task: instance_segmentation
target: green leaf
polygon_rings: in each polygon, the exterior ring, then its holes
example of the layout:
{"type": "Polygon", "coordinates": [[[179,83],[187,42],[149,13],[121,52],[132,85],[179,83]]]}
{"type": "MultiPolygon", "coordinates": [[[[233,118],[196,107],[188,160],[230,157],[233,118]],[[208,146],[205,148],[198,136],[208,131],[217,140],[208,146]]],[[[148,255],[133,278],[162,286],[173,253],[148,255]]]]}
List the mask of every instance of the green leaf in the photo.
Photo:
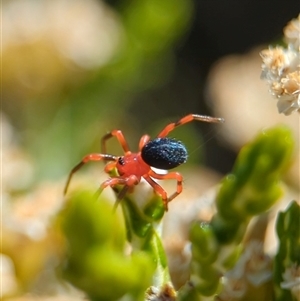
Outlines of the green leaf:
{"type": "Polygon", "coordinates": [[[276,287],[275,294],[276,292],[276,301],[286,301],[293,300],[293,298],[290,290],[281,288],[281,284],[283,281],[283,275],[286,270],[292,268],[293,265],[300,265],[300,207],[294,200],[285,211],[279,213],[277,218],[276,227],[277,234],[279,241],[279,245],[277,253],[274,264],[274,280],[276,287]]]}
{"type": "MultiPolygon", "coordinates": [[[[290,130],[282,125],[265,131],[257,136],[252,142],[242,148],[234,165],[232,172],[223,179],[216,198],[217,213],[213,217],[210,223],[195,224],[192,228],[190,234],[190,239],[192,243],[192,249],[191,278],[192,286],[198,290],[200,296],[210,296],[216,293],[221,284],[220,280],[223,274],[234,266],[239,257],[244,237],[249,223],[252,217],[267,212],[282,194],[280,179],[291,161],[294,148],[293,136],[290,130]]],[[[281,246],[281,253],[285,255],[288,251],[289,256],[298,262],[300,252],[296,242],[292,248],[291,243],[281,246]]],[[[193,290],[185,286],[183,291],[194,294],[193,290]]],[[[290,226],[289,233],[295,233],[296,229],[290,226]]]]}
{"type": "Polygon", "coordinates": [[[66,255],[62,269],[64,277],[74,285],[84,291],[93,300],[116,300],[125,295],[133,295],[135,300],[143,300],[143,295],[145,291],[151,284],[152,277],[155,268],[155,264],[151,256],[145,252],[141,252],[130,255],[125,255],[125,245],[126,239],[124,225],[118,215],[113,213],[113,209],[111,205],[103,199],[96,201],[92,193],[86,192],[80,192],[71,198],[61,216],[62,222],[62,228],[67,244],[67,250],[66,255]]]}
{"type": "Polygon", "coordinates": [[[291,132],[287,127],[280,126],[265,131],[257,136],[255,140],[242,148],[234,165],[232,173],[226,177],[223,181],[216,199],[218,209],[217,218],[215,216],[213,224],[215,228],[218,239],[225,244],[234,239],[242,239],[234,234],[239,232],[239,225],[243,225],[247,224],[252,216],[262,213],[269,209],[279,198],[282,194],[282,189],[279,181],[282,174],[286,169],[290,163],[294,147],[293,137],[291,132]]]}

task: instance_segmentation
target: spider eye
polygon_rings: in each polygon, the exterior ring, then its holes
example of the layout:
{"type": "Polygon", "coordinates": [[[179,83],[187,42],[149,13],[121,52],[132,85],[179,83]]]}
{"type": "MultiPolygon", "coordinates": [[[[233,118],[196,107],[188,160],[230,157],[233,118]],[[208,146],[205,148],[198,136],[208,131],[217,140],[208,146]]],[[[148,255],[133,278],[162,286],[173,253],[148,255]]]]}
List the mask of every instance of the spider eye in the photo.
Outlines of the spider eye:
{"type": "Polygon", "coordinates": [[[120,165],[124,166],[125,165],[125,161],[123,156],[121,157],[119,157],[118,162],[120,165]]]}
{"type": "Polygon", "coordinates": [[[142,158],[145,162],[151,166],[156,168],[169,170],[178,166],[181,164],[186,162],[188,156],[187,151],[185,147],[181,142],[174,139],[168,138],[157,138],[150,141],[145,145],[141,151],[142,158]]]}

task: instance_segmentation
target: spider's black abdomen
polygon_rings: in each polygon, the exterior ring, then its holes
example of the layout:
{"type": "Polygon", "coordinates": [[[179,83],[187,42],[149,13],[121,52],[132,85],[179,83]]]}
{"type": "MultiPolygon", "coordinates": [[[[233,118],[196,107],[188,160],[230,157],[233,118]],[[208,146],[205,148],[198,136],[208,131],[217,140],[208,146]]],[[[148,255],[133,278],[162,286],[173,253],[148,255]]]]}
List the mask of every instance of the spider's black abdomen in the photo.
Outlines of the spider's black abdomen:
{"type": "Polygon", "coordinates": [[[156,168],[169,170],[178,166],[181,164],[186,162],[188,156],[187,151],[185,147],[181,142],[171,138],[156,138],[151,140],[142,148],[141,152],[141,156],[144,161],[149,165],[156,168]]]}

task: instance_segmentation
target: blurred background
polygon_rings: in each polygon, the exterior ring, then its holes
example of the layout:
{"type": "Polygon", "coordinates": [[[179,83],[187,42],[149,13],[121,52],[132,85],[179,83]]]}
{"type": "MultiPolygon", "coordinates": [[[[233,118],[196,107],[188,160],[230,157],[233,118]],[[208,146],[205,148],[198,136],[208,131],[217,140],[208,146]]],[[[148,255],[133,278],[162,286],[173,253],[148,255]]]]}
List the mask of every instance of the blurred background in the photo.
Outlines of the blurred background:
{"type": "MultiPolygon", "coordinates": [[[[3,1],[2,82],[2,111],[5,119],[14,129],[14,138],[31,159],[35,170],[31,181],[64,177],[71,167],[86,153],[99,151],[99,139],[107,132],[116,128],[123,130],[133,150],[135,150],[140,136],[145,133],[155,135],[162,126],[189,113],[220,115],[224,112],[214,109],[216,100],[210,96],[208,77],[212,67],[221,58],[230,55],[244,54],[261,44],[268,44],[281,38],[283,28],[290,19],[298,16],[298,1],[244,1],[240,2],[232,1],[147,0],[130,1],[64,0],[47,1],[21,0],[3,1]]],[[[216,140],[219,125],[212,128],[206,124],[194,124],[186,127],[176,136],[184,140],[192,152],[197,149],[190,159],[204,164],[223,173],[230,171],[236,151],[216,140]]],[[[242,113],[238,105],[230,109],[242,113]]],[[[116,153],[113,142],[111,151],[116,153]]],[[[240,75],[248,72],[245,68],[240,75]]],[[[232,99],[227,99],[228,105],[232,99]]]]}
{"type": "MultiPolygon", "coordinates": [[[[27,228],[19,220],[35,215],[46,216],[53,190],[52,183],[58,183],[55,196],[61,196],[64,182],[70,170],[85,154],[100,151],[100,138],[112,129],[121,129],[133,151],[137,150],[139,138],[146,133],[155,136],[167,123],[172,122],[189,113],[194,113],[225,118],[226,124],[214,125],[195,122],[175,130],[171,136],[180,139],[186,144],[190,154],[189,163],[178,170],[201,165],[221,175],[230,171],[238,150],[262,129],[281,122],[289,124],[293,129],[299,146],[299,118],[297,113],[287,117],[278,115],[275,101],[268,93],[266,83],[260,80],[261,64],[259,51],[281,40],[283,27],[299,14],[299,0],[268,1],[142,0],[2,0],[2,99],[1,120],[3,164],[2,181],[4,208],[9,207],[14,218],[5,217],[6,228],[22,231],[26,228],[26,235],[36,238],[43,237],[43,228],[39,222],[27,228]],[[27,201],[25,208],[8,206],[10,201],[27,201]]],[[[288,179],[292,186],[299,186],[299,160],[288,179]]],[[[115,141],[109,141],[109,152],[117,155],[123,153],[115,141]]],[[[6,249],[16,264],[19,254],[12,252],[13,242],[9,241],[6,249]]],[[[29,262],[23,269],[28,271],[29,262]]]]}

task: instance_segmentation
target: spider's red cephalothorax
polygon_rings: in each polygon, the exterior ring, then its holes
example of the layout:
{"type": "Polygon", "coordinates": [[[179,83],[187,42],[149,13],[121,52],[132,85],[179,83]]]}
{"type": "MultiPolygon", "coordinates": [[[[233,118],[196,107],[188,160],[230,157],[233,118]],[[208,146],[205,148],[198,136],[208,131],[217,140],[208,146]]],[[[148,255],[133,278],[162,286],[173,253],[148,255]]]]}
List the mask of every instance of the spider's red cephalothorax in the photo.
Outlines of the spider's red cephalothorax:
{"type": "Polygon", "coordinates": [[[99,161],[103,160],[108,162],[105,167],[105,172],[109,173],[116,168],[118,172],[118,176],[109,178],[100,185],[99,193],[108,186],[122,185],[124,186],[117,197],[116,206],[129,190],[139,183],[143,177],[161,197],[166,211],[168,210],[168,203],[182,192],[182,177],[180,173],[176,172],[170,172],[166,174],[157,174],[151,167],[168,170],[176,167],[187,161],[187,151],[185,147],[181,142],[171,138],[165,137],[174,129],[179,126],[195,120],[215,123],[220,122],[224,122],[223,118],[218,118],[193,114],[189,114],[182,118],[176,122],[168,124],[153,140],[150,140],[150,136],[146,135],[142,136],[139,143],[139,151],[136,153],[132,153],[129,148],[125,138],[120,130],[115,130],[105,135],[102,139],[102,153],[94,153],[86,155],[79,164],[76,165],[70,172],[65,188],[64,193],[66,193],[73,174],[85,164],[90,161],[99,161]],[[115,156],[106,153],[106,141],[112,137],[116,137],[124,151],[124,156],[115,156]],[[154,179],[160,180],[167,179],[173,179],[177,181],[177,190],[169,197],[166,192],[154,179]]]}

